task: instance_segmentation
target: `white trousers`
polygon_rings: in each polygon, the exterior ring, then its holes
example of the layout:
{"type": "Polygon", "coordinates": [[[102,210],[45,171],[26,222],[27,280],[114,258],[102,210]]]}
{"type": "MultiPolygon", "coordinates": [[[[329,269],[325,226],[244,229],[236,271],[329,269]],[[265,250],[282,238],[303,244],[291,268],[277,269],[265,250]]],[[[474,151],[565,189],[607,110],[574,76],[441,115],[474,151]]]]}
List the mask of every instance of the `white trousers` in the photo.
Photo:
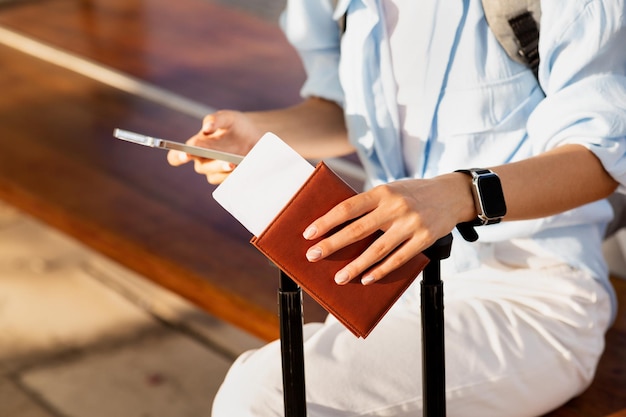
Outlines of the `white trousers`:
{"type": "MultiPolygon", "coordinates": [[[[528,417],[541,415],[557,407],[584,390],[591,381],[604,346],[604,336],[610,317],[610,301],[605,289],[587,274],[563,264],[530,267],[514,267],[495,260],[487,250],[480,268],[443,277],[444,284],[447,412],[448,417],[528,417]]],[[[418,416],[422,415],[420,298],[418,280],[365,340],[356,338],[331,316],[325,322],[305,325],[305,366],[308,416],[418,416]]],[[[245,353],[233,364],[214,402],[212,417],[264,417],[283,416],[282,380],[279,342],[274,342],[258,350],[245,353]]]]}

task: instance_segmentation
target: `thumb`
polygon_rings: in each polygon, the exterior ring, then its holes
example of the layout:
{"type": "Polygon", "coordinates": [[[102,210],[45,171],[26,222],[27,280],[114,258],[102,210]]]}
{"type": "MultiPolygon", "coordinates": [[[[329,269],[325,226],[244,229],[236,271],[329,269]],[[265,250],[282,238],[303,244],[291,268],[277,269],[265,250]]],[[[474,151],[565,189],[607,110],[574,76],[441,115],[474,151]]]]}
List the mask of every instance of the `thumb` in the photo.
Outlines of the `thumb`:
{"type": "Polygon", "coordinates": [[[222,110],[215,113],[208,115],[204,118],[202,126],[201,133],[208,136],[214,134],[220,130],[227,129],[231,127],[234,121],[235,113],[234,111],[222,110]]]}

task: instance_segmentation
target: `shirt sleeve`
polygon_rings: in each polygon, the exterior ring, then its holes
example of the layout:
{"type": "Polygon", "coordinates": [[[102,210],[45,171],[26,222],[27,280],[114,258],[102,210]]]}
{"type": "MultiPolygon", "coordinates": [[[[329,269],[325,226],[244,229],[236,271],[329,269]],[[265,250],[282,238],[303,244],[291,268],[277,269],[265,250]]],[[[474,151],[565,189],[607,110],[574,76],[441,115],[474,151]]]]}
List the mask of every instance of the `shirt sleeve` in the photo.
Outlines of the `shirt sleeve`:
{"type": "Polygon", "coordinates": [[[579,144],[589,149],[599,158],[607,172],[620,183],[620,191],[626,192],[626,10],[623,0],[583,0],[564,2],[542,2],[539,81],[547,96],[533,112],[528,123],[528,134],[536,154],[566,144],[579,144]]]}
{"type": "Polygon", "coordinates": [[[338,72],[340,53],[340,30],[338,22],[334,17],[332,0],[288,0],[286,8],[281,17],[281,27],[288,40],[298,53],[303,64],[307,77],[300,94],[304,97],[316,96],[327,99],[343,105],[344,100],[338,72]]]}

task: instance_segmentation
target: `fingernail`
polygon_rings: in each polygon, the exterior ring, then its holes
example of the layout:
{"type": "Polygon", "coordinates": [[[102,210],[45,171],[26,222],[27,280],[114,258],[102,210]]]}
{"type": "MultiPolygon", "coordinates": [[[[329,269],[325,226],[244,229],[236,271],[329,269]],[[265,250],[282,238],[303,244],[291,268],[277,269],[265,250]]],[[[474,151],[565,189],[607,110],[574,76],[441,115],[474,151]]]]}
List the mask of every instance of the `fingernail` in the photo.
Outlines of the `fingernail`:
{"type": "Polygon", "coordinates": [[[334,279],[337,284],[343,284],[347,283],[350,279],[350,278],[349,274],[345,271],[341,270],[336,274],[334,279]]]}
{"type": "Polygon", "coordinates": [[[370,275],[366,275],[361,279],[361,283],[364,285],[367,285],[373,283],[375,280],[374,276],[370,275]]]}
{"type": "Polygon", "coordinates": [[[228,162],[224,162],[222,166],[222,170],[225,172],[231,172],[234,168],[234,164],[228,162]]]}
{"type": "Polygon", "coordinates": [[[313,238],[316,235],[317,231],[317,230],[316,226],[312,225],[311,225],[304,231],[303,236],[304,238],[308,240],[313,238]]]}
{"type": "Polygon", "coordinates": [[[209,122],[204,123],[202,127],[202,132],[206,134],[210,133],[212,131],[214,124],[212,121],[207,121],[209,122]]]}
{"type": "Polygon", "coordinates": [[[310,261],[315,261],[321,258],[322,254],[322,250],[318,247],[314,247],[314,248],[309,249],[306,254],[307,259],[310,261]]]}
{"type": "Polygon", "coordinates": [[[178,158],[180,162],[187,162],[189,159],[188,155],[184,152],[178,152],[178,158]]]}

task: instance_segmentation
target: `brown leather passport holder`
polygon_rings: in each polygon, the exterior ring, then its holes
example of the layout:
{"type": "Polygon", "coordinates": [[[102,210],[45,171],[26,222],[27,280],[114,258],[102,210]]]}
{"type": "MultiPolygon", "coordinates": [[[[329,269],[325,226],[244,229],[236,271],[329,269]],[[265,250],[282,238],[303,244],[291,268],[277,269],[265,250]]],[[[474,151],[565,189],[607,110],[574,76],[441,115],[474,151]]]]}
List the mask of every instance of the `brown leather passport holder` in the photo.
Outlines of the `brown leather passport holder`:
{"type": "Polygon", "coordinates": [[[354,190],[341,179],[321,161],[307,181],[260,236],[252,238],[251,243],[256,247],[288,275],[306,292],[357,336],[365,338],[377,324],[428,263],[428,258],[420,253],[404,265],[381,280],[366,286],[360,283],[360,276],[345,285],[337,285],[334,280],[335,273],[365,250],[379,235],[372,235],[347,247],[320,261],[309,262],[305,255],[308,248],[316,243],[303,238],[302,233],[308,225],[340,202],[356,194],[354,190]]]}

